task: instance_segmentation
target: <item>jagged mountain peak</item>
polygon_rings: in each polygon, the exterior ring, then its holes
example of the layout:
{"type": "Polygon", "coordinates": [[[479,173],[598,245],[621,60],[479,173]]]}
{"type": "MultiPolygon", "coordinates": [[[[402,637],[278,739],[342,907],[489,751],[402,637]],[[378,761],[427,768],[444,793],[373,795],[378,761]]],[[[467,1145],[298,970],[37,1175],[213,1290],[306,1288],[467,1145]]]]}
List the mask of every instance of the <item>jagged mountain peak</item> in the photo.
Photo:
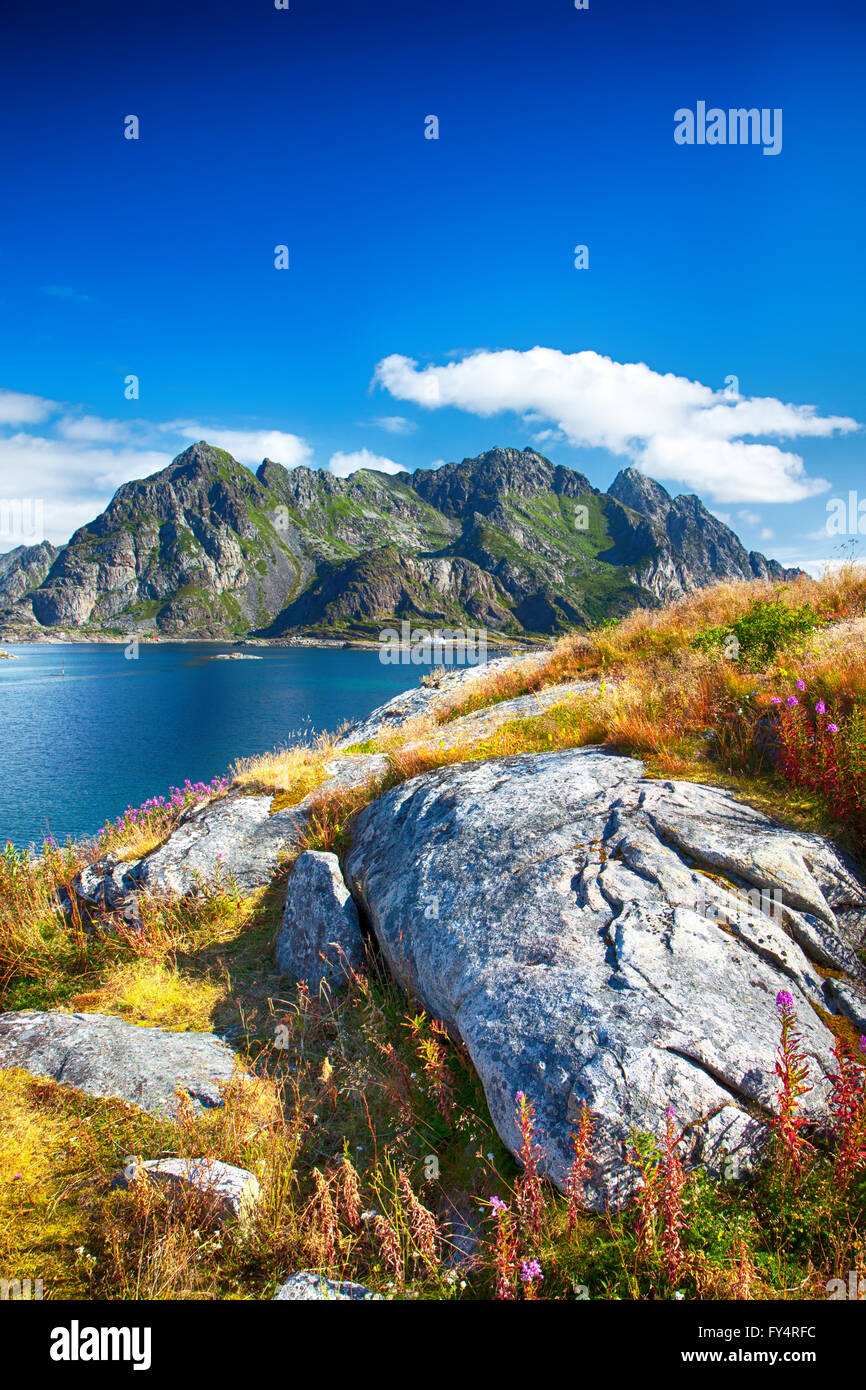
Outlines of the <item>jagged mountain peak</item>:
{"type": "Polygon", "coordinates": [[[635,467],[629,467],[619,472],[607,491],[610,496],[627,506],[652,520],[664,519],[674,500],[664,487],[635,467]]]}
{"type": "Polygon", "coordinates": [[[435,470],[418,469],[410,476],[411,487],[432,505],[451,517],[464,517],[472,513],[489,516],[508,494],[525,498],[545,492],[576,496],[582,491],[594,492],[587,479],[573,470],[556,465],[535,450],[495,447],[477,456],[444,464],[435,470]]]}

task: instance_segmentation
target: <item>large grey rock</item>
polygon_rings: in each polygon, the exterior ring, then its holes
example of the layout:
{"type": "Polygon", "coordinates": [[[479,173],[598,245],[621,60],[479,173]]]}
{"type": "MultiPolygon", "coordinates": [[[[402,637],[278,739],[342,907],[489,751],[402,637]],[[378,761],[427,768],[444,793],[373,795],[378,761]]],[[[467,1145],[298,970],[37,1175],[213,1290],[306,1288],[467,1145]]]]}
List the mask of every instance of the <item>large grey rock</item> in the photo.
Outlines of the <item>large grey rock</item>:
{"type": "Polygon", "coordinates": [[[385,1301],[381,1295],[373,1292],[364,1286],[350,1281],[333,1281],[313,1272],[303,1271],[290,1277],[276,1292],[273,1301],[385,1301]]]}
{"type": "Polygon", "coordinates": [[[122,861],[112,853],[84,867],[79,874],[73,884],[77,896],[98,910],[113,911],[123,906],[140,888],[138,876],[140,866],[139,861],[122,861]]]}
{"type": "Polygon", "coordinates": [[[589,748],[459,765],[413,779],[387,793],[359,814],[346,870],[396,978],[465,1044],[482,1079],[494,1124],[513,1153],[519,1148],[514,1095],[522,1090],[536,1106],[553,1180],[563,1186],[571,1158],[570,1135],[584,1100],[595,1114],[597,1170],[586,1196],[598,1207],[630,1191],[634,1178],[625,1161],[631,1126],[662,1133],[669,1104],[687,1131],[687,1156],[719,1172],[728,1156],[747,1169],[761,1150],[774,1103],[773,1071],[779,1031],[774,999],[781,988],[792,994],[815,1082],[805,1113],[819,1117],[833,1038],[809,1005],[826,1004],[821,977],[806,952],[849,959],[866,923],[865,892],[848,863],[821,837],[789,832],[725,792],[698,785],[645,779],[640,762],[589,748]]]}
{"type": "Polygon", "coordinates": [[[191,1190],[207,1198],[220,1218],[232,1217],[245,1224],[249,1221],[261,1196],[260,1186],[256,1177],[247,1170],[213,1159],[166,1158],[153,1160],[144,1160],[134,1157],[129,1159],[121,1173],[112,1181],[112,1188],[127,1189],[137,1181],[145,1181],[164,1189],[191,1190]]]}
{"type": "Polygon", "coordinates": [[[234,1053],[213,1034],[194,1032],[172,1032],[158,1028],[140,1027],[113,1016],[27,1010],[0,1014],[0,1069],[21,1068],[37,1077],[49,1077],[93,1096],[125,1100],[151,1113],[177,1114],[177,1090],[186,1092],[196,1107],[211,1108],[223,1104],[222,1088],[238,1073],[234,1053]]]}
{"type": "Polygon", "coordinates": [[[288,882],[285,909],[275,948],[277,964],[283,972],[305,983],[314,995],[318,992],[323,981],[331,985],[345,984],[348,971],[359,969],[364,962],[365,950],[357,909],[343,879],[337,857],[331,853],[306,851],[298,857],[288,882]]]}
{"type": "Polygon", "coordinates": [[[389,763],[387,756],[380,754],[342,754],[324,765],[329,775],[327,780],[305,800],[340,790],[347,790],[366,785],[375,779],[382,776],[388,771],[389,763]]]}

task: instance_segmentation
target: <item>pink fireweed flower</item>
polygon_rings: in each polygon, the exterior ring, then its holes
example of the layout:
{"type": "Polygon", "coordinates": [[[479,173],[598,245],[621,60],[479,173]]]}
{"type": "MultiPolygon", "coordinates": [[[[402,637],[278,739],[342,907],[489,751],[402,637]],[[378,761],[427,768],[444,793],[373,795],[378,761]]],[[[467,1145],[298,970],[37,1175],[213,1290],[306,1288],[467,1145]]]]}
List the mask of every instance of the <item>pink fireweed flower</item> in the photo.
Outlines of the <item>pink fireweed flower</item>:
{"type": "Polygon", "coordinates": [[[799,700],[793,695],[787,698],[786,705],[791,708],[799,705],[799,700]]]}
{"type": "Polygon", "coordinates": [[[495,1213],[505,1212],[507,1209],[507,1204],[502,1199],[495,1195],[490,1198],[491,1205],[495,1213]]]}
{"type": "Polygon", "coordinates": [[[771,698],[770,703],[774,705],[781,705],[781,697],[775,696],[771,698]]]}
{"type": "Polygon", "coordinates": [[[522,1260],[521,1265],[521,1278],[522,1282],[526,1283],[543,1278],[543,1273],[540,1265],[538,1261],[534,1259],[530,1261],[522,1260]]]}
{"type": "Polygon", "coordinates": [[[792,995],[788,991],[782,990],[778,992],[776,999],[776,1007],[780,1016],[784,1017],[793,1011],[794,1003],[792,995]]]}
{"type": "Polygon", "coordinates": [[[806,685],[805,687],[805,683],[802,679],[798,679],[796,683],[796,688],[801,691],[805,691],[806,685]]]}
{"type": "Polygon", "coordinates": [[[820,700],[815,703],[815,712],[820,715],[826,714],[826,709],[825,702],[820,700]]]}
{"type": "Polygon", "coordinates": [[[829,723],[827,727],[828,732],[835,733],[839,731],[839,726],[834,723],[829,723]]]}

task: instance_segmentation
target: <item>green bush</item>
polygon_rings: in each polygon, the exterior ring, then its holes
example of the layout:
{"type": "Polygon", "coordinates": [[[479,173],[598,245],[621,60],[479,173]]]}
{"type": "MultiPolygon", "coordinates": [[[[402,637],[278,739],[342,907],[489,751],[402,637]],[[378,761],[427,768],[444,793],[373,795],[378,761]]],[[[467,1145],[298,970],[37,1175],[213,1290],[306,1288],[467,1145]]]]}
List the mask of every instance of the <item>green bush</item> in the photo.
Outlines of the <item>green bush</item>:
{"type": "Polygon", "coordinates": [[[808,632],[825,625],[825,620],[807,603],[791,609],[781,598],[770,601],[754,600],[747,611],[732,625],[706,628],[698,633],[692,641],[693,649],[704,651],[730,646],[733,658],[753,669],[763,669],[779,650],[802,640],[808,632]]]}

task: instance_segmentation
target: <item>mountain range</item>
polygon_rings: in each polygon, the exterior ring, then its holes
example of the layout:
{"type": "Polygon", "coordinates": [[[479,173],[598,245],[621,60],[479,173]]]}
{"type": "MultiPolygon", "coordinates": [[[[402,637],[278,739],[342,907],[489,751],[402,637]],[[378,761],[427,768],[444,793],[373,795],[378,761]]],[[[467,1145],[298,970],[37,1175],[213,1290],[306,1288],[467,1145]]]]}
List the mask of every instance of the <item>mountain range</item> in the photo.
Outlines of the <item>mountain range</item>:
{"type": "Polygon", "coordinates": [[[697,496],[673,496],[634,467],[621,471],[606,492],[598,491],[584,476],[529,449],[497,448],[463,462],[391,475],[363,469],[346,478],[302,466],[290,469],[266,459],[254,474],[223,451],[203,442],[193,445],[157,474],[122,485],[104,511],[58,550],[48,542],[0,555],[0,634],[7,639],[57,634],[220,638],[313,636],[375,637],[384,624],[405,618],[424,626],[483,626],[509,637],[531,639],[620,616],[638,606],[656,607],[717,580],[790,579],[800,574],[743,547],[733,531],[708,511],[697,496]]]}

